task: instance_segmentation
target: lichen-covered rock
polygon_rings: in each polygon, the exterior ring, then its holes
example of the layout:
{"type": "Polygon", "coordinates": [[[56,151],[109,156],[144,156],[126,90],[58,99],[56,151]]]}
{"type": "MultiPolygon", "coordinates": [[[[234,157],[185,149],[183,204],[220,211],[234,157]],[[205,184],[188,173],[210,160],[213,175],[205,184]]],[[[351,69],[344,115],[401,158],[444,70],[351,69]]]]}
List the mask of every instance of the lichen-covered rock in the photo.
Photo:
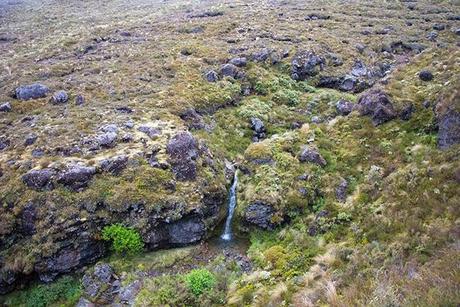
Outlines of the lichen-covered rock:
{"type": "Polygon", "coordinates": [[[201,115],[196,112],[194,108],[189,108],[180,114],[181,119],[184,120],[186,124],[189,129],[195,129],[197,130],[205,128],[205,124],[201,115]]]}
{"type": "Polygon", "coordinates": [[[112,284],[114,280],[114,271],[112,267],[108,264],[104,263],[99,264],[95,265],[92,271],[85,274],[82,279],[82,283],[84,294],[92,301],[96,300],[99,296],[105,299],[104,302],[98,301],[98,303],[110,303],[113,298],[113,286],[112,284]]]}
{"type": "Polygon", "coordinates": [[[99,134],[95,138],[95,143],[99,146],[103,148],[111,148],[115,146],[117,142],[117,133],[115,132],[107,132],[99,134]]]}
{"type": "Polygon", "coordinates": [[[25,174],[22,178],[23,182],[30,188],[37,190],[50,190],[54,188],[53,179],[56,174],[56,171],[50,168],[45,168],[38,170],[31,170],[25,174]]]}
{"type": "Polygon", "coordinates": [[[139,131],[147,135],[150,139],[154,140],[158,138],[161,134],[161,130],[157,128],[147,125],[142,125],[138,127],[138,131],[139,131]]]}
{"type": "Polygon", "coordinates": [[[361,95],[356,106],[357,109],[362,116],[371,116],[373,124],[377,126],[393,119],[396,117],[396,113],[392,104],[387,94],[379,89],[373,89],[361,95]]]}
{"type": "Polygon", "coordinates": [[[460,113],[453,110],[450,110],[440,116],[438,126],[439,126],[438,137],[438,147],[441,149],[447,149],[453,145],[460,144],[460,113]]]}
{"type": "Polygon", "coordinates": [[[169,142],[167,146],[167,153],[169,156],[169,163],[171,164],[173,172],[177,180],[184,181],[195,180],[197,173],[196,159],[198,158],[198,146],[196,141],[192,134],[188,132],[182,132],[175,135],[169,142]]]}
{"type": "Polygon", "coordinates": [[[74,190],[80,190],[86,187],[96,172],[96,167],[91,167],[74,164],[67,167],[65,171],[59,174],[57,181],[62,184],[74,190]]]}
{"type": "Polygon", "coordinates": [[[255,225],[264,229],[269,229],[269,230],[273,229],[276,225],[271,221],[275,213],[275,209],[271,206],[265,204],[261,202],[254,202],[247,207],[244,213],[244,218],[247,223],[255,225]]]}
{"type": "Polygon", "coordinates": [[[33,83],[35,84],[26,85],[16,88],[15,93],[15,97],[19,100],[28,100],[42,98],[46,97],[46,96],[49,92],[50,91],[48,87],[42,84],[38,83],[33,83]]]}
{"type": "Polygon", "coordinates": [[[301,51],[295,55],[291,63],[291,75],[292,79],[297,80],[305,80],[318,74],[323,68],[325,64],[325,59],[322,57],[317,55],[312,51],[301,51]]]}
{"type": "Polygon", "coordinates": [[[301,151],[298,158],[300,162],[308,162],[315,163],[323,167],[327,165],[327,161],[324,159],[316,148],[309,146],[304,146],[301,150],[301,151]]]}
{"type": "Polygon", "coordinates": [[[124,155],[120,155],[111,158],[105,159],[101,161],[100,166],[103,171],[108,172],[109,172],[115,175],[119,175],[122,171],[122,170],[126,168],[128,161],[128,156],[124,155]]]}
{"type": "Polygon", "coordinates": [[[62,90],[54,93],[52,97],[50,99],[50,103],[55,104],[62,104],[66,103],[69,99],[68,93],[62,90]]]}

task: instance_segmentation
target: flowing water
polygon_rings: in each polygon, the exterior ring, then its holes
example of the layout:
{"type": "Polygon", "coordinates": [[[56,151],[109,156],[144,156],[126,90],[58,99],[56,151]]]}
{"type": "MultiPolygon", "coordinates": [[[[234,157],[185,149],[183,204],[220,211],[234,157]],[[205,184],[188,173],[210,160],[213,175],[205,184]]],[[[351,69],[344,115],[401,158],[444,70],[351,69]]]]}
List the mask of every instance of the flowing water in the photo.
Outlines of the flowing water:
{"type": "Polygon", "coordinates": [[[228,213],[227,217],[223,234],[221,235],[221,239],[226,241],[230,241],[232,239],[231,224],[235,208],[237,204],[237,185],[238,181],[237,172],[238,172],[236,169],[234,176],[233,183],[230,190],[229,200],[228,207],[228,213]]]}

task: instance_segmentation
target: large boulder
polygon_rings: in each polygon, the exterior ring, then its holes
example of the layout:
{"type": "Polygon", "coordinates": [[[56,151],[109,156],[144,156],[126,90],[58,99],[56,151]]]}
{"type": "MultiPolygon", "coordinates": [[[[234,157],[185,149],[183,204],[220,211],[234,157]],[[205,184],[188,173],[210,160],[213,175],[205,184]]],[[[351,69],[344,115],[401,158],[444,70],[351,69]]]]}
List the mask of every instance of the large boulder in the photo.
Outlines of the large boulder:
{"type": "Polygon", "coordinates": [[[171,164],[173,172],[177,180],[182,181],[186,181],[195,180],[197,173],[196,159],[198,158],[198,146],[196,141],[192,134],[188,132],[180,132],[171,139],[167,145],[167,153],[169,156],[168,162],[171,164]]]}
{"type": "Polygon", "coordinates": [[[50,91],[48,87],[42,84],[38,83],[33,83],[35,84],[26,85],[16,88],[15,93],[15,97],[19,100],[28,100],[42,98],[46,97],[46,96],[49,92],[50,91]]]}
{"type": "Polygon", "coordinates": [[[327,161],[324,159],[316,148],[309,146],[304,146],[301,150],[301,151],[298,158],[300,162],[308,162],[317,164],[323,167],[327,165],[327,161]]]}
{"type": "Polygon", "coordinates": [[[22,177],[23,182],[30,188],[37,190],[50,190],[54,188],[53,181],[54,176],[56,175],[56,171],[50,168],[46,168],[38,170],[31,170],[24,175],[22,177]]]}
{"type": "Polygon", "coordinates": [[[244,212],[244,218],[247,223],[258,226],[258,227],[271,230],[277,225],[272,222],[272,219],[275,213],[275,209],[271,206],[265,204],[261,202],[254,202],[248,206],[244,212]]]}
{"type": "Polygon", "coordinates": [[[356,107],[359,112],[361,116],[370,116],[374,125],[377,126],[384,123],[389,121],[395,118],[397,114],[390,99],[386,93],[379,89],[372,89],[362,94],[359,98],[356,107]]]}
{"type": "Polygon", "coordinates": [[[266,129],[264,123],[259,118],[253,117],[250,119],[251,129],[254,131],[253,136],[253,141],[256,142],[257,142],[265,138],[266,136],[266,129]]]}
{"type": "Polygon", "coordinates": [[[291,75],[292,79],[297,80],[305,80],[316,75],[323,69],[326,62],[324,58],[315,54],[313,51],[301,51],[296,54],[293,59],[291,63],[291,75]]]}
{"type": "Polygon", "coordinates": [[[96,172],[96,167],[91,167],[75,164],[67,167],[65,171],[60,174],[57,181],[62,184],[74,190],[80,190],[86,187],[96,172]]]}

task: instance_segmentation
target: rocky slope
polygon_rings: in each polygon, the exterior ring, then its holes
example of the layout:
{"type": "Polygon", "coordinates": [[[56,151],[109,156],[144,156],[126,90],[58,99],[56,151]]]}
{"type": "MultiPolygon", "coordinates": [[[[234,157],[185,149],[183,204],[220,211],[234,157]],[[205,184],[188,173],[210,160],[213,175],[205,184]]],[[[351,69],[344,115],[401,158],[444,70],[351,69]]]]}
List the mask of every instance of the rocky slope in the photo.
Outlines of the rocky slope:
{"type": "Polygon", "coordinates": [[[227,190],[237,163],[241,173],[235,226],[252,241],[247,256],[225,251],[224,256],[195,249],[174,261],[192,264],[178,271],[168,264],[165,278],[132,264],[119,270],[114,264],[100,264],[88,270],[82,280],[82,306],[93,302],[147,305],[308,305],[455,304],[458,300],[458,213],[460,173],[460,7],[454,2],[419,1],[378,3],[374,1],[216,1],[42,1],[26,0],[0,3],[0,47],[2,64],[0,93],[0,294],[5,294],[33,280],[51,282],[63,274],[76,272],[111,254],[109,244],[101,238],[104,227],[120,223],[139,233],[146,250],[179,247],[207,240],[225,217],[227,190]],[[216,291],[193,298],[182,285],[180,274],[195,267],[206,267],[221,277],[216,291]],[[432,286],[428,269],[431,264],[439,284],[432,286]],[[452,277],[442,273],[447,266],[455,268],[452,277]],[[99,284],[110,283],[115,297],[99,284]]]}

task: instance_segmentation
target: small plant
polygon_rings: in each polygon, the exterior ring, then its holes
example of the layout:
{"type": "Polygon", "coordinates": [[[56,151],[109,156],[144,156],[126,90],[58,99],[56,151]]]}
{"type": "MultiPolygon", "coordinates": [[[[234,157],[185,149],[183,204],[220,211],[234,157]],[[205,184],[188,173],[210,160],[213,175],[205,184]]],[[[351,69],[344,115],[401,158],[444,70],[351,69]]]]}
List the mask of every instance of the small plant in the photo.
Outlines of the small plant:
{"type": "Polygon", "coordinates": [[[116,253],[125,253],[134,254],[140,252],[143,248],[143,243],[141,238],[138,232],[134,229],[126,227],[121,224],[114,224],[109,226],[105,226],[102,232],[102,236],[103,240],[112,242],[112,247],[116,253]]]}
{"type": "Polygon", "coordinates": [[[214,275],[206,269],[195,269],[190,272],[185,276],[185,280],[188,288],[195,296],[199,296],[208,290],[212,289],[216,283],[216,279],[214,275]]]}

